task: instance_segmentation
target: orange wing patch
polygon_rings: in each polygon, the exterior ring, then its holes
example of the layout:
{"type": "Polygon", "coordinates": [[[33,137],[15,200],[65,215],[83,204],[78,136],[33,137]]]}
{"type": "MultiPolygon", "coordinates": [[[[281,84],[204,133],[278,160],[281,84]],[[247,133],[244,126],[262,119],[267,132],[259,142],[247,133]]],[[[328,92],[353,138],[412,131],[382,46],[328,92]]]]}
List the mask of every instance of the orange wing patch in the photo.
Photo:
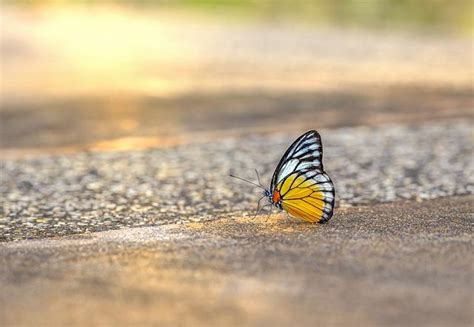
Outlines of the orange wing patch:
{"type": "Polygon", "coordinates": [[[280,192],[277,190],[276,189],[273,193],[272,198],[273,203],[275,203],[275,204],[279,202],[281,197],[280,192]]]}

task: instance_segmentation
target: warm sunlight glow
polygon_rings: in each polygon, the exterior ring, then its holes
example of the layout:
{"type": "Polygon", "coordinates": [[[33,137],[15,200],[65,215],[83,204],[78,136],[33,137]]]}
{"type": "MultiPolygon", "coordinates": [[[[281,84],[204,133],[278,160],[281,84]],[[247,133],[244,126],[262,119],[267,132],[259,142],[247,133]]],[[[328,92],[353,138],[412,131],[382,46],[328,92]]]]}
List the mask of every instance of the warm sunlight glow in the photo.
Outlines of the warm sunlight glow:
{"type": "Polygon", "coordinates": [[[471,72],[466,68],[471,62],[470,53],[457,51],[467,40],[455,37],[444,46],[453,48],[452,53],[437,53],[438,43],[429,41],[422,47],[402,35],[366,35],[355,30],[333,31],[307,26],[298,26],[296,30],[288,26],[275,24],[226,22],[219,18],[212,20],[155,7],[139,10],[126,9],[113,6],[73,7],[46,7],[38,6],[26,11],[16,8],[2,8],[2,80],[1,98],[24,100],[33,97],[100,95],[144,95],[171,96],[175,93],[236,91],[253,89],[310,91],[316,89],[338,88],[343,85],[363,85],[393,83],[420,83],[462,85],[471,80],[471,72]],[[371,38],[383,39],[375,48],[371,38]],[[413,49],[406,53],[397,53],[398,48],[413,49]],[[334,48],[333,37],[340,39],[340,45],[334,48]],[[310,42],[300,39],[307,38],[310,42]]]}

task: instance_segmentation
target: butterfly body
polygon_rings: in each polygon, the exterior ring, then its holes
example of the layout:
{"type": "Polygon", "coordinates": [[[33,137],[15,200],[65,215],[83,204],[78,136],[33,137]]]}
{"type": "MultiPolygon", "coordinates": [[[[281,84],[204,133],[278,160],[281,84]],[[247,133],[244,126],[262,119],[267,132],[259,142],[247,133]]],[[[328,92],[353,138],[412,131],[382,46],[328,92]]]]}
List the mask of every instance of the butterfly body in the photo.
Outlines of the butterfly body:
{"type": "Polygon", "coordinates": [[[281,194],[280,194],[279,190],[274,190],[270,200],[271,203],[277,207],[281,207],[281,203],[280,202],[281,198],[281,194]]]}

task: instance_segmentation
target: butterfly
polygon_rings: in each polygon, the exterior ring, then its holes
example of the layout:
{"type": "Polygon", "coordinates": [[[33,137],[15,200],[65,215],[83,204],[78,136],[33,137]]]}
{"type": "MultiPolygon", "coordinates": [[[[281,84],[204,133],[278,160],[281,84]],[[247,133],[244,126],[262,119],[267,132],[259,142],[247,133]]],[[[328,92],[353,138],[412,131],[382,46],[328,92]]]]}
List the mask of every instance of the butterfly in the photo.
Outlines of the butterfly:
{"type": "Polygon", "coordinates": [[[322,160],[323,153],[321,137],[317,131],[311,130],[298,137],[294,142],[287,150],[279,162],[274,172],[269,190],[262,186],[258,172],[257,173],[258,184],[233,175],[231,177],[237,178],[257,186],[263,189],[262,197],[258,200],[257,213],[258,214],[261,200],[266,198],[270,205],[287,212],[290,217],[313,223],[325,223],[332,217],[335,203],[335,190],[334,185],[327,173],[324,172],[322,160]]]}

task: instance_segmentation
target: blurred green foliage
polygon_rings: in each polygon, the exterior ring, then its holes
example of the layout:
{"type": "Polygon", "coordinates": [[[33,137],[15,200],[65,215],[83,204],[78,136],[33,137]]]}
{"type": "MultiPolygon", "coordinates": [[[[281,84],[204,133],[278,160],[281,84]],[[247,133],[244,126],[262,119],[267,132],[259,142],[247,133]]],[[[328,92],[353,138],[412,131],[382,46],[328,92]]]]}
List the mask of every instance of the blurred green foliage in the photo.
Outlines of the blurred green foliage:
{"type": "Polygon", "coordinates": [[[161,8],[172,8],[217,16],[221,18],[238,19],[247,19],[269,21],[290,20],[308,24],[331,25],[378,29],[423,30],[437,32],[458,32],[471,34],[474,29],[473,25],[474,15],[474,0],[272,0],[137,0],[133,1],[117,0],[84,0],[80,1],[68,0],[19,0],[15,1],[5,1],[1,3],[27,5],[67,5],[71,4],[94,5],[122,5],[145,9],[150,7],[161,8]]]}

